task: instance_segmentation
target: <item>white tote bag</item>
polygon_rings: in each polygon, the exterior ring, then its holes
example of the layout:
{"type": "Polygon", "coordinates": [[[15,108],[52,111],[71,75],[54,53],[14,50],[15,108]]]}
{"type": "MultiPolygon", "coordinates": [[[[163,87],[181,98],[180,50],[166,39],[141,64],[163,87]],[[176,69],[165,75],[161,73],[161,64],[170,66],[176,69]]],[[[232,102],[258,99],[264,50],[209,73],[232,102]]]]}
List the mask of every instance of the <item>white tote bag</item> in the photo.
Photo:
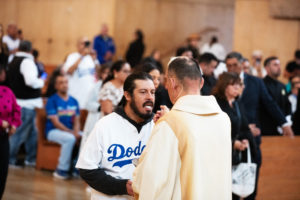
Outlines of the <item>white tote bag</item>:
{"type": "Polygon", "coordinates": [[[250,146],[247,149],[247,163],[241,163],[237,165],[232,167],[232,192],[237,195],[243,198],[247,197],[248,196],[254,192],[255,186],[256,172],[257,164],[253,163],[251,163],[250,146]]]}

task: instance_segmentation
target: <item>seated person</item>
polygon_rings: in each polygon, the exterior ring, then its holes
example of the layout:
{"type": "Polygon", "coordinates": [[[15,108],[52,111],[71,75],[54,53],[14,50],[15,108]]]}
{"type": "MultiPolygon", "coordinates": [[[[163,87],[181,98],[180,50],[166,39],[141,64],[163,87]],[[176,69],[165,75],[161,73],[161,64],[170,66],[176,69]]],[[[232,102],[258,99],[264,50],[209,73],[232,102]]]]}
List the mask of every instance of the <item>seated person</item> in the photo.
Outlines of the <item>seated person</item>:
{"type": "Polygon", "coordinates": [[[61,179],[65,179],[69,178],[69,173],[71,165],[73,149],[77,141],[78,143],[82,135],[79,131],[80,127],[80,115],[78,102],[72,97],[68,95],[68,78],[64,75],[57,75],[55,83],[55,87],[57,92],[48,99],[46,107],[47,116],[46,129],[46,138],[51,141],[61,144],[61,153],[59,158],[58,165],[53,175],[57,178],[61,179]]]}

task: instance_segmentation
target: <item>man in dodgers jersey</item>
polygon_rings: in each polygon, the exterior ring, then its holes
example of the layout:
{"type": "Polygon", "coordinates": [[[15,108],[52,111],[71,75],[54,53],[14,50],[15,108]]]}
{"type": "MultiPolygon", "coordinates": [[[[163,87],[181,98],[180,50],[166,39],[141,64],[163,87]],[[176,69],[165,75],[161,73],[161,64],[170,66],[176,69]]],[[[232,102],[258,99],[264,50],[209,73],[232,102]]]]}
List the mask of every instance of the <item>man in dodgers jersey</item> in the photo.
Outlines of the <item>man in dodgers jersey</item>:
{"type": "Polygon", "coordinates": [[[133,194],[131,178],[135,167],[132,162],[140,156],[145,147],[154,125],[152,111],[154,103],[154,98],[155,88],[151,76],[143,72],[139,73],[131,74],[126,80],[124,84],[124,95],[119,107],[112,113],[100,119],[96,124],[81,152],[76,167],[79,169],[81,177],[92,187],[92,200],[104,200],[108,199],[123,200],[132,199],[133,194]]]}

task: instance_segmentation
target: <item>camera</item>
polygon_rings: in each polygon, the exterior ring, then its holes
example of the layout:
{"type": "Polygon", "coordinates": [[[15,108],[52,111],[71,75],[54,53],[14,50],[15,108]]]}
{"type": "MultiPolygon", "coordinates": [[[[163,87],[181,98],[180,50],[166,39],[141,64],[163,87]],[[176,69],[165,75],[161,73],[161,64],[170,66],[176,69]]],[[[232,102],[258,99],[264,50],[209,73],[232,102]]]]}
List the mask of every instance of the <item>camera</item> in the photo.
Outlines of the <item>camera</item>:
{"type": "Polygon", "coordinates": [[[84,44],[85,47],[89,47],[90,45],[90,41],[85,41],[84,44]]]}

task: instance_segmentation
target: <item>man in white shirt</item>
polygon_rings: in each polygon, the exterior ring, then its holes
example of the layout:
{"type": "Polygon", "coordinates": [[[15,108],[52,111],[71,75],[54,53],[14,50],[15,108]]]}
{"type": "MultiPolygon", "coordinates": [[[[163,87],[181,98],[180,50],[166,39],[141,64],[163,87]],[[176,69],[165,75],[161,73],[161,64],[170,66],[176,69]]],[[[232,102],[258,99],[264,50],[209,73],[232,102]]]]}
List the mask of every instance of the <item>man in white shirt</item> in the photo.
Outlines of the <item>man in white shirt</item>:
{"type": "Polygon", "coordinates": [[[37,133],[35,125],[35,108],[43,108],[43,103],[41,97],[41,89],[44,85],[44,80],[38,78],[38,71],[37,67],[34,62],[34,59],[31,53],[32,47],[31,42],[25,40],[20,43],[19,49],[11,62],[8,67],[8,71],[7,75],[8,81],[10,87],[14,93],[17,99],[17,103],[22,107],[21,114],[22,124],[17,130],[15,134],[10,137],[10,164],[15,165],[17,160],[17,154],[22,143],[26,142],[25,143],[26,154],[25,163],[27,165],[35,165],[37,142],[37,133]]]}
{"type": "Polygon", "coordinates": [[[219,61],[220,60],[223,61],[225,59],[226,53],[224,48],[223,45],[218,42],[218,38],[215,36],[214,36],[210,39],[212,40],[208,43],[206,43],[202,46],[201,50],[201,54],[206,53],[211,53],[217,57],[219,61]]]}
{"type": "Polygon", "coordinates": [[[90,42],[86,37],[83,37],[78,40],[77,45],[77,52],[69,54],[63,66],[63,71],[67,73],[69,78],[69,95],[73,96],[77,100],[79,104],[80,109],[85,109],[86,104],[88,95],[91,90],[95,84],[95,66],[100,64],[99,63],[96,57],[96,54],[91,51],[90,42]]]}
{"type": "Polygon", "coordinates": [[[10,53],[9,60],[7,61],[11,62],[13,58],[13,55],[17,52],[20,42],[20,40],[18,38],[18,29],[16,24],[15,24],[12,23],[7,26],[7,35],[3,36],[2,41],[7,44],[7,46],[9,50],[9,55],[10,53]]]}
{"type": "Polygon", "coordinates": [[[138,159],[145,147],[154,125],[152,110],[154,105],[155,89],[151,76],[146,73],[142,72],[129,75],[124,84],[124,95],[119,107],[112,113],[100,119],[96,124],[89,136],[81,151],[76,167],[79,168],[81,177],[93,188],[91,200],[105,200],[109,199],[120,200],[125,200],[132,199],[133,192],[131,186],[132,173],[135,168],[133,160],[138,159]]]}

